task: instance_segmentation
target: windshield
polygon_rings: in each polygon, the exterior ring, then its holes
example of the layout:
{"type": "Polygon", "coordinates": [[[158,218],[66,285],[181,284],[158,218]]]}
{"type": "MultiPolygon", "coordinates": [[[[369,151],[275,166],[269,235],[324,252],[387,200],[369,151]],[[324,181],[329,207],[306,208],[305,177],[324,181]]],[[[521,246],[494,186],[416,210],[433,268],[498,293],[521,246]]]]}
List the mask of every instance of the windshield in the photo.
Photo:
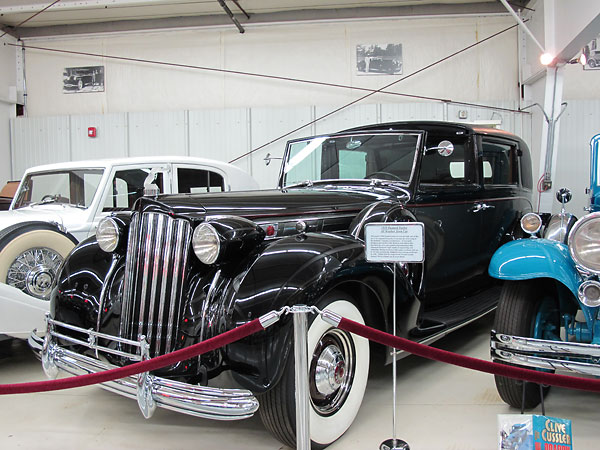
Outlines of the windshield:
{"type": "Polygon", "coordinates": [[[76,169],[72,170],[37,173],[31,173],[24,178],[17,193],[14,208],[20,208],[25,206],[50,203],[63,203],[86,208],[90,206],[97,190],[104,171],[103,169],[76,169]]]}
{"type": "Polygon", "coordinates": [[[354,179],[382,179],[405,184],[409,183],[421,137],[421,133],[401,133],[358,134],[331,137],[327,136],[309,138],[288,143],[283,171],[283,187],[310,181],[354,179]]]}

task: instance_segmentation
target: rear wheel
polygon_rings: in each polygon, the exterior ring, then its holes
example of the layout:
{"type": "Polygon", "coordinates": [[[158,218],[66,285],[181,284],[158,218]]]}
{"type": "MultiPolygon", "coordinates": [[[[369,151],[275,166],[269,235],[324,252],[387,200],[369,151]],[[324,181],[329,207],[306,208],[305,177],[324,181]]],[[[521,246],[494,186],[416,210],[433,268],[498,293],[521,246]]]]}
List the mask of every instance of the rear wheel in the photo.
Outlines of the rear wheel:
{"type": "MultiPolygon", "coordinates": [[[[325,448],[341,436],[350,426],[359,410],[366,387],[369,368],[369,344],[367,340],[333,327],[318,317],[314,317],[308,329],[308,350],[310,407],[310,431],[312,448],[325,448]]],[[[291,447],[296,448],[294,357],[292,353],[288,359],[284,373],[279,383],[269,391],[259,397],[261,418],[265,426],[278,440],[291,447]]],[[[344,317],[365,324],[361,313],[347,294],[336,291],[325,297],[318,305],[320,309],[328,309],[344,317]]]]}
{"type": "MultiPolygon", "coordinates": [[[[532,337],[537,339],[560,340],[560,314],[557,299],[548,290],[544,290],[538,281],[519,281],[517,282],[507,282],[503,287],[495,318],[494,327],[496,332],[515,336],[532,337]]],[[[523,381],[496,375],[495,381],[498,392],[504,402],[516,408],[533,408],[540,403],[542,395],[546,395],[549,390],[549,386],[543,387],[541,394],[539,385],[534,383],[526,383],[523,397],[523,381]]]]}

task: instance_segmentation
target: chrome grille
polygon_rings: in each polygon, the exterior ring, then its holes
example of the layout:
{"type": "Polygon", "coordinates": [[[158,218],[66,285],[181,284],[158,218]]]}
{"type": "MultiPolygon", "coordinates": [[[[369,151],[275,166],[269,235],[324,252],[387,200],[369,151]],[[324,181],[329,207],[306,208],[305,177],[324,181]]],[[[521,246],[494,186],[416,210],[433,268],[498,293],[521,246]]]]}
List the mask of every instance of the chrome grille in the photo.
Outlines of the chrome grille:
{"type": "Polygon", "coordinates": [[[191,224],[183,219],[175,219],[162,213],[134,213],[129,232],[124,283],[124,292],[120,328],[120,336],[125,339],[138,340],[143,334],[150,346],[150,357],[174,351],[182,307],[183,285],[187,266],[189,247],[191,239],[191,224]]]}

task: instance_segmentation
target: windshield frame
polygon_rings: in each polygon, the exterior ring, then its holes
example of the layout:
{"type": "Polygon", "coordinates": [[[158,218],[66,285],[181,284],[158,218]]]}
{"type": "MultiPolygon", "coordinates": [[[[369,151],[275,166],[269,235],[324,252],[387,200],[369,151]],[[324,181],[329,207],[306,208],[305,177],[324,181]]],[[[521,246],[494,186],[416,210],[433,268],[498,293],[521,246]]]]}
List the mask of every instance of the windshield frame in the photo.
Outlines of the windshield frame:
{"type": "Polygon", "coordinates": [[[283,189],[302,186],[308,187],[314,184],[330,183],[351,184],[350,182],[371,183],[375,180],[385,182],[391,184],[397,184],[408,187],[414,182],[418,161],[423,149],[426,131],[420,130],[407,129],[405,130],[364,130],[317,135],[308,137],[304,137],[287,141],[281,164],[278,183],[278,188],[283,189]],[[305,141],[309,141],[317,139],[340,138],[363,136],[408,135],[417,135],[417,142],[410,175],[408,181],[400,180],[392,180],[381,178],[342,178],[314,180],[306,180],[312,183],[299,182],[287,185],[284,185],[285,173],[284,169],[288,162],[288,156],[293,145],[299,142],[305,141]]]}
{"type": "Polygon", "coordinates": [[[74,207],[86,210],[93,206],[100,190],[102,192],[103,181],[107,171],[107,167],[103,166],[86,166],[84,167],[75,167],[64,169],[51,169],[47,170],[26,172],[23,176],[16,192],[12,203],[10,209],[15,210],[27,207],[46,204],[57,204],[74,207]],[[19,204],[21,201],[21,197],[25,196],[27,191],[26,180],[35,178],[37,176],[44,176],[56,174],[64,174],[68,175],[74,172],[84,172],[86,171],[95,171],[99,172],[99,179],[94,194],[91,198],[89,205],[79,205],[71,202],[71,199],[69,195],[69,202],[60,202],[52,201],[48,202],[34,201],[29,201],[26,203],[19,204]]]}

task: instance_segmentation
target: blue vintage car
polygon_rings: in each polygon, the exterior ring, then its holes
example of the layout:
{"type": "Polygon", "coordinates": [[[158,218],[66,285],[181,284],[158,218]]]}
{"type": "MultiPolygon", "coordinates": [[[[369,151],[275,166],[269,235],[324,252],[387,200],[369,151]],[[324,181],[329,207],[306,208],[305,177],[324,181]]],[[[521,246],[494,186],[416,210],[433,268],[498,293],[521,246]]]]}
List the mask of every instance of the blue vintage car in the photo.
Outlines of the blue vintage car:
{"type": "MultiPolygon", "coordinates": [[[[600,310],[600,133],[591,140],[591,171],[590,204],[587,214],[578,220],[572,215],[565,212],[564,204],[572,197],[567,188],[557,191],[557,198],[563,205],[561,213],[552,216],[529,213],[521,219],[521,228],[530,237],[512,241],[499,248],[492,257],[489,268],[491,276],[505,281],[497,309],[491,341],[492,358],[497,362],[549,371],[560,369],[582,374],[600,375],[600,323],[598,319],[600,310]]],[[[549,387],[541,389],[536,385],[504,377],[496,376],[496,385],[502,400],[514,407],[533,408],[539,404],[549,387]]]]}

